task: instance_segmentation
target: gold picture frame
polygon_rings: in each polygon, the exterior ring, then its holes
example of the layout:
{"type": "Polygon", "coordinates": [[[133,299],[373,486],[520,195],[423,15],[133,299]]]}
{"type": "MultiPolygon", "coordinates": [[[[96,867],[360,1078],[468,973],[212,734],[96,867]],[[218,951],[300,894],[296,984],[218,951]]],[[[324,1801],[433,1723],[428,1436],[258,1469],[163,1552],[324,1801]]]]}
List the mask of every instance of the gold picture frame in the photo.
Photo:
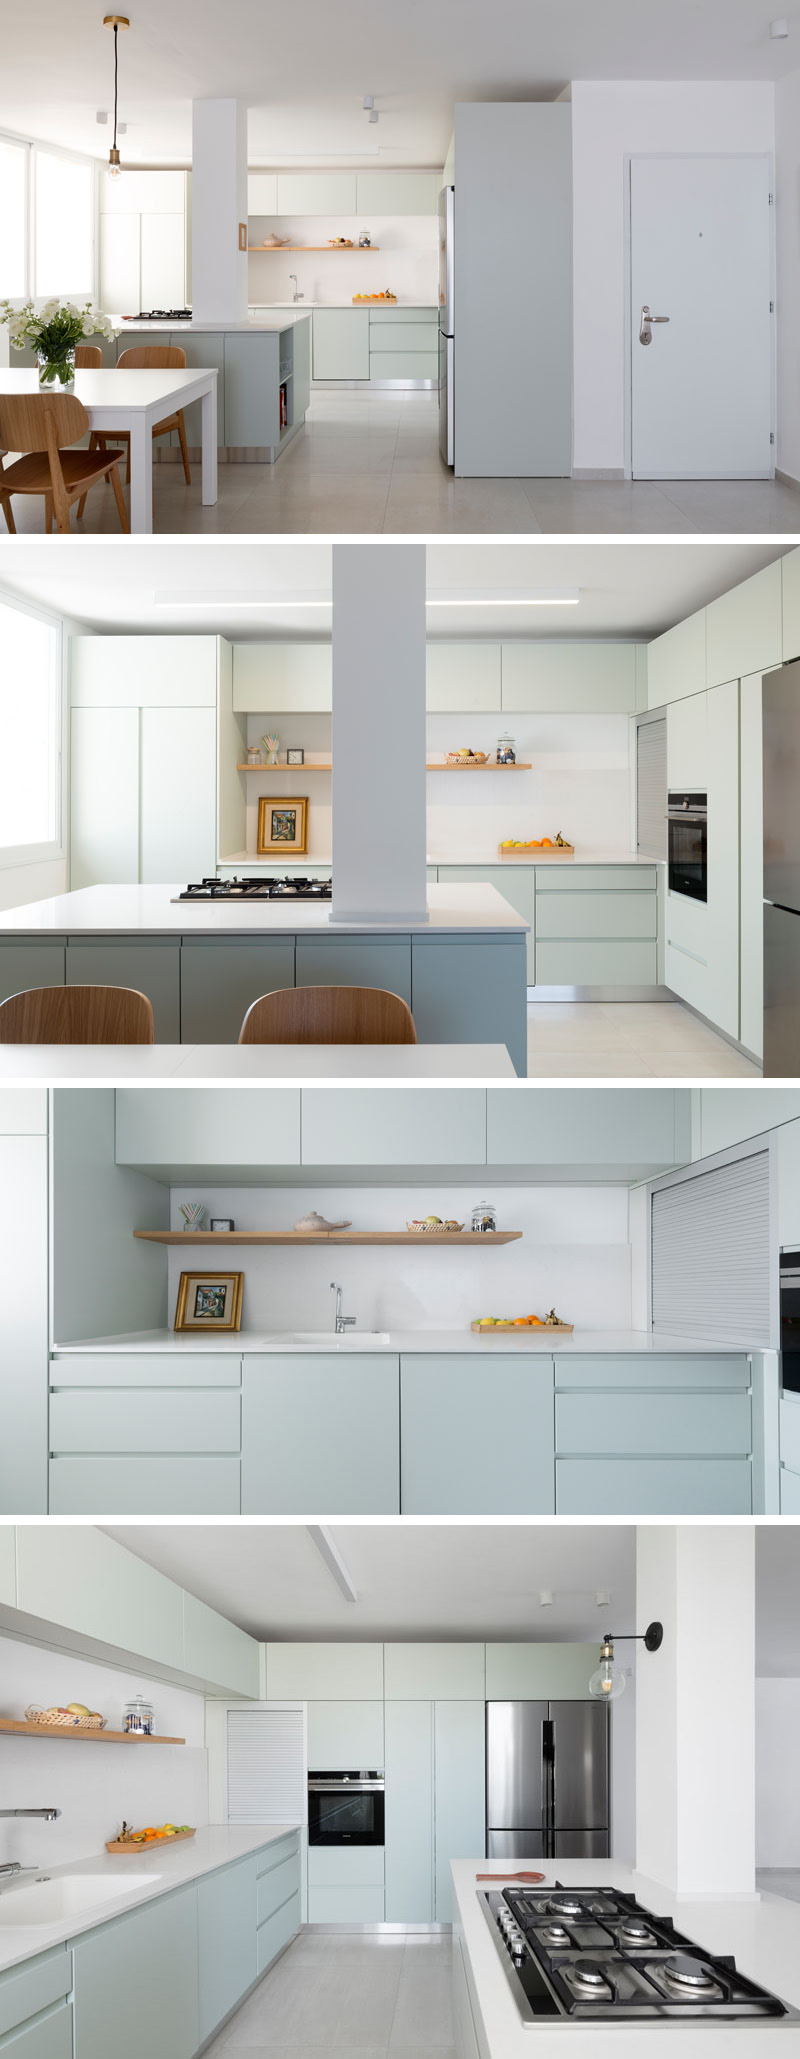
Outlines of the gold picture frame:
{"type": "Polygon", "coordinates": [[[304,855],[307,851],[308,827],[308,797],[279,797],[262,796],[258,802],[257,855],[304,855]]]}
{"type": "Polygon", "coordinates": [[[239,1331],[241,1323],[244,1277],[243,1272],[181,1272],[174,1324],[175,1332],[239,1331]]]}

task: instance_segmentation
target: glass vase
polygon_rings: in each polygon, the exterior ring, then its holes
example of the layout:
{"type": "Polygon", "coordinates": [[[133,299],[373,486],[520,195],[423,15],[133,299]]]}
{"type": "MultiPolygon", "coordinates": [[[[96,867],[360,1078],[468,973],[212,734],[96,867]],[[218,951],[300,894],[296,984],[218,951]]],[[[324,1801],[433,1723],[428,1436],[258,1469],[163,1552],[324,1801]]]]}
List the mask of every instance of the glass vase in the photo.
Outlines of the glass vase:
{"type": "Polygon", "coordinates": [[[74,387],[75,375],[75,347],[63,349],[56,357],[41,347],[37,352],[39,388],[64,390],[74,387]]]}

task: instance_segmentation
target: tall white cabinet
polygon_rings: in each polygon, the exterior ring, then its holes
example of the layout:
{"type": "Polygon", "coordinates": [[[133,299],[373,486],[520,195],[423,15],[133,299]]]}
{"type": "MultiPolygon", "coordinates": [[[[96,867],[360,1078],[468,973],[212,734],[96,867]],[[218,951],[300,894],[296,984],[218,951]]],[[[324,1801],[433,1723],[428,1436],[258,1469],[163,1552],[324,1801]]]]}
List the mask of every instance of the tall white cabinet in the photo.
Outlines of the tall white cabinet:
{"type": "Polygon", "coordinates": [[[191,173],[178,170],[126,171],[124,178],[116,181],[103,172],[99,182],[99,248],[100,304],[110,315],[133,315],[159,307],[180,308],[190,303],[190,203],[191,173]]]}
{"type": "Polygon", "coordinates": [[[173,637],[74,637],[70,662],[70,885],[74,889],[96,884],[179,883],[213,872],[216,863],[217,707],[219,640],[213,636],[173,637]]]}

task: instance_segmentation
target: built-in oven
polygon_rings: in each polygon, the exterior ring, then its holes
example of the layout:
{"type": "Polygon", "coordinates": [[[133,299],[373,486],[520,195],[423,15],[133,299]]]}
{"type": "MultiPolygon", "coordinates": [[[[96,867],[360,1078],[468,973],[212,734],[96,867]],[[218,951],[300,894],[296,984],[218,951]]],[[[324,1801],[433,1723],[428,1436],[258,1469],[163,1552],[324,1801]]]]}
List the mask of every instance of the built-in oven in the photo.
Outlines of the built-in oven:
{"type": "Polygon", "coordinates": [[[800,1250],[785,1250],[780,1253],[780,1310],[782,1373],[782,1381],[784,1388],[800,1393],[800,1250]]]}
{"type": "Polygon", "coordinates": [[[707,792],[670,792],[668,796],[667,816],[668,832],[668,891],[705,903],[708,898],[707,869],[707,792]]]}
{"type": "Polygon", "coordinates": [[[336,1771],[308,1772],[308,1834],[310,1846],[334,1847],[344,1845],[383,1846],[385,1841],[385,1784],[383,1774],[377,1771],[336,1771]]]}

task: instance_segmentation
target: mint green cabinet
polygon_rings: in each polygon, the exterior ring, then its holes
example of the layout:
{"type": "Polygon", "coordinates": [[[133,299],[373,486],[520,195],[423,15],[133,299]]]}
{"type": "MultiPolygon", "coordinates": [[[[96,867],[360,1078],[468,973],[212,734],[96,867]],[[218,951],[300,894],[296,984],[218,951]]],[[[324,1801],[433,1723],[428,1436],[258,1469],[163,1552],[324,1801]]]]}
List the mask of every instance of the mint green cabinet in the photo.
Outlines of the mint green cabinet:
{"type": "Polygon", "coordinates": [[[369,1701],[383,1698],[383,1649],[382,1644],[316,1641],[310,1643],[294,1640],[266,1644],[267,1693],[270,1700],[334,1700],[369,1701]]]}
{"type": "MultiPolygon", "coordinates": [[[[739,725],[740,929],[740,1036],[742,1044],[759,1061],[763,1056],[763,742],[762,723],[763,675],[759,673],[740,679],[739,725]]],[[[790,556],[800,559],[800,550],[790,556]]]]}
{"type": "Polygon", "coordinates": [[[384,1644],[384,1672],[386,1697],[398,1700],[447,1699],[474,1699],[483,1696],[485,1681],[484,1645],[477,1642],[418,1643],[402,1642],[384,1644]]]}
{"type": "Polygon", "coordinates": [[[522,915],[529,926],[526,942],[526,970],[528,985],[534,985],[536,975],[535,940],[535,876],[533,866],[513,863],[505,867],[442,865],[438,867],[439,883],[469,884],[473,882],[492,886],[522,915]]]}
{"type": "Polygon", "coordinates": [[[800,1473],[796,1473],[782,1465],[780,1469],[780,1510],[782,1515],[800,1516],[800,1473]]]}
{"type": "Polygon", "coordinates": [[[704,691],[672,703],[667,709],[667,777],[669,790],[707,790],[709,765],[708,720],[708,697],[704,691]]]}
{"type": "Polygon", "coordinates": [[[502,645],[502,707],[504,712],[565,713],[634,713],[636,709],[636,646],[632,643],[599,643],[519,642],[502,645]]]}
{"type": "Polygon", "coordinates": [[[118,1454],[239,1454],[241,1437],[239,1393],[234,1390],[129,1391],[124,1390],[60,1389],[50,1395],[50,1443],[52,1453],[118,1454]]]}
{"type": "Polygon", "coordinates": [[[143,2053],[170,2055],[168,2059],[193,2059],[201,2040],[198,2007],[198,1977],[197,1888],[193,1885],[161,1897],[123,1917],[77,1938],[74,1944],[74,1998],[76,2051],[80,2059],[109,2059],[110,2048],[116,2059],[140,2059],[143,2053]]]}
{"type": "Polygon", "coordinates": [[[702,609],[664,633],[647,646],[648,687],[647,706],[654,708],[703,692],[706,686],[706,610],[702,609]]]}
{"type": "Polygon", "coordinates": [[[565,1166],[618,1170],[620,1177],[649,1177],[689,1157],[688,1096],[679,1090],[609,1087],[592,1096],[569,1087],[551,1095],[517,1093],[494,1088],[487,1089],[487,1164],[496,1167],[525,1165],[534,1168],[565,1166]]]}
{"type": "Polygon", "coordinates": [[[155,1170],[185,1167],[190,1178],[194,1168],[211,1165],[222,1167],[288,1167],[300,1165],[301,1102],[299,1089],[281,1086],[279,1093],[253,1085],[246,1094],[232,1095],[223,1087],[184,1088],[171,1093],[145,1087],[116,1089],[116,1163],[155,1170]]]}
{"type": "Polygon", "coordinates": [[[42,940],[22,938],[5,938],[0,944],[0,1001],[18,993],[42,986],[62,986],[65,982],[65,939],[42,940]]]}
{"type": "Polygon", "coordinates": [[[260,172],[248,172],[247,195],[248,215],[253,216],[273,216],[277,214],[277,195],[278,185],[276,173],[260,172]]]}
{"type": "Polygon", "coordinates": [[[239,1456],[150,1457],[102,1456],[57,1456],[49,1462],[49,1514],[97,1516],[101,1513],[136,1516],[239,1515],[241,1508],[240,1465],[239,1456]]]}
{"type": "Polygon", "coordinates": [[[432,1700],[386,1700],[385,1711],[385,1772],[386,1776],[385,1839],[385,1918],[388,1923],[428,1923],[433,1921],[434,1889],[433,1752],[434,1712],[432,1700]]]}
{"type": "Polygon", "coordinates": [[[0,2052],[13,2054],[15,2059],[72,2059],[73,2039],[72,2009],[69,2000],[72,1983],[72,1956],[65,1946],[59,1946],[0,1974],[0,2052]]]}
{"type": "Polygon", "coordinates": [[[368,380],[370,372],[369,308],[314,308],[312,324],[312,367],[314,381],[351,381],[368,380]]]}
{"type": "Polygon", "coordinates": [[[448,1924],[453,1918],[451,1862],[456,1859],[473,1859],[485,1850],[485,1704],[483,1699],[472,1701],[436,1701],[434,1711],[435,1863],[435,1922],[448,1924]]]}
{"type": "Polygon", "coordinates": [[[657,931],[657,915],[655,886],[652,892],[598,891],[592,889],[563,892],[543,889],[537,880],[537,934],[540,939],[586,940],[655,939],[657,931]]]}
{"type": "Polygon", "coordinates": [[[180,953],[181,1036],[184,1043],[237,1043],[247,1008],[263,994],[295,985],[295,937],[281,935],[256,939],[242,936],[230,941],[213,937],[184,937],[180,953]]]}
{"type": "Polygon", "coordinates": [[[337,214],[352,215],[357,212],[357,184],[355,172],[319,172],[302,173],[277,173],[277,213],[282,216],[337,214]]]}
{"type": "Polygon", "coordinates": [[[330,712],[332,705],[332,655],[330,643],[274,643],[233,644],[232,708],[234,712],[264,714],[330,712]]]}
{"type": "MultiPolygon", "coordinates": [[[[308,1704],[308,1766],[311,1771],[322,1771],[331,1767],[368,1767],[381,1770],[384,1759],[384,1711],[382,1698],[373,1700],[311,1700],[308,1704]]],[[[322,1851],[316,1878],[322,1880],[321,1866],[326,1854],[322,1851]]],[[[380,1848],[364,1848],[372,1859],[380,1848]]],[[[311,1852],[309,1858],[309,1881],[312,1877],[311,1852]]],[[[372,1873],[369,1877],[374,1885],[376,1876],[372,1873]]]]}
{"type": "Polygon", "coordinates": [[[408,1089],[399,1094],[393,1089],[377,1088],[366,1095],[358,1088],[311,1088],[303,1091],[303,1164],[311,1166],[468,1166],[485,1163],[486,1125],[486,1099],[484,1089],[459,1087],[435,1096],[425,1089],[408,1089]]]}
{"type": "Polygon", "coordinates": [[[289,1899],[259,1926],[257,1934],[257,1957],[259,1977],[264,1974],[297,1934],[301,1926],[301,1896],[298,1888],[289,1899]]]}
{"type": "MultiPolygon", "coordinates": [[[[124,1624],[126,1648],[131,1652],[172,1667],[183,1650],[183,1598],[181,1588],[97,1529],[75,1524],[59,1530],[43,1525],[26,1525],[17,1529],[17,1608],[65,1631],[115,1647],[119,1643],[120,1629],[124,1624]]],[[[98,1501],[96,1508],[108,1508],[106,1501],[98,1501]]]]}
{"type": "Polygon", "coordinates": [[[334,1352],[247,1355],[243,1367],[242,1513],[299,1515],[311,1509],[340,1515],[399,1513],[399,1371],[397,1358],[390,1354],[334,1352]]]}
{"type": "Polygon", "coordinates": [[[596,1646],[582,1643],[489,1643],[486,1647],[486,1699],[541,1699],[586,1700],[588,1695],[588,1680],[596,1665],[596,1646]]]}
{"type": "Polygon", "coordinates": [[[504,936],[473,935],[467,942],[419,931],[412,938],[412,1009],[419,1041],[437,1043],[481,1042],[505,1044],[517,1074],[523,1078],[527,1072],[527,963],[525,931],[507,931],[504,936]]]}
{"type": "Polygon", "coordinates": [[[784,663],[800,656],[800,549],[796,548],[784,556],[780,562],[782,581],[782,656],[784,663]]]}
{"type": "Polygon", "coordinates": [[[473,640],[460,642],[428,642],[426,658],[426,705],[429,713],[499,713],[501,709],[501,644],[473,640]]]}
{"type": "Polygon", "coordinates": [[[631,1458],[559,1459],[556,1464],[556,1513],[560,1516],[639,1516],[644,1508],[649,1515],[667,1517],[709,1515],[750,1515],[752,1511],[752,1467],[748,1458],[646,1457],[640,1456],[631,1458]]]}
{"type": "Polygon", "coordinates": [[[199,1967],[199,2042],[204,2041],[236,2006],[257,1978],[257,1883],[256,1860],[252,1857],[210,1874],[199,1881],[197,1888],[197,1924],[199,1967]]]}
{"type": "Polygon", "coordinates": [[[257,1970],[260,1977],[297,1933],[301,1924],[301,1862],[299,1833],[295,1832],[260,1851],[256,1856],[257,1882],[257,1970]]]}
{"type": "MultiPolygon", "coordinates": [[[[15,1282],[3,1316],[3,1371],[0,1380],[0,1510],[7,1515],[46,1513],[47,1387],[46,1370],[49,1296],[48,1267],[48,1140],[46,1134],[0,1134],[0,1234],[8,1278],[15,1282]]],[[[31,1096],[22,1089],[22,1100],[31,1096]]]]}
{"type": "Polygon", "coordinates": [[[782,660],[782,591],[781,560],[777,560],[721,596],[706,608],[707,662],[706,684],[711,687],[778,665],[782,660]]]}
{"type": "Polygon", "coordinates": [[[72,707],[117,708],[216,708],[218,640],[215,635],[115,635],[111,635],[75,636],[70,639],[70,703],[72,707]]]}
{"type": "MultiPolygon", "coordinates": [[[[484,1358],[478,1351],[468,1354],[404,1355],[401,1361],[401,1457],[402,1511],[403,1515],[552,1514],[554,1507],[553,1439],[553,1361],[549,1353],[498,1355],[489,1347],[484,1358]]],[[[490,1289],[496,1302],[499,1290],[490,1289]]]]}
{"type": "Polygon", "coordinates": [[[409,1004],[411,999],[411,942],[409,936],[380,938],[359,936],[313,937],[300,935],[296,940],[295,981],[296,987],[321,985],[361,986],[386,990],[399,996],[409,1004]]]}
{"type": "Polygon", "coordinates": [[[9,2059],[73,2059],[73,2010],[66,2001],[46,2015],[21,2026],[0,2042],[0,2052],[9,2059]]]}
{"type": "Polygon", "coordinates": [[[250,1699],[258,1699],[260,1682],[259,1647],[257,1641],[224,1616],[187,1591],[184,1595],[184,1667],[187,1672],[215,1683],[227,1693],[236,1692],[250,1699]]]}
{"type": "Polygon", "coordinates": [[[153,1006],[156,1042],[176,1043],[180,1042],[180,997],[179,950],[177,939],[152,937],[145,939],[127,936],[118,938],[94,937],[68,938],[66,950],[66,984],[128,986],[146,994],[153,1006]]]}
{"type": "Polygon", "coordinates": [[[437,217],[438,201],[443,176],[436,172],[386,170],[374,172],[358,172],[356,179],[356,210],[359,215],[390,216],[406,216],[419,215],[437,217]]]}
{"type": "Polygon", "coordinates": [[[608,1390],[601,1392],[558,1393],[556,1397],[556,1457],[575,1454],[584,1456],[646,1454],[680,1456],[749,1456],[752,1440],[750,1395],[683,1391],[677,1395],[659,1392],[621,1394],[608,1390]]]}
{"type": "Polygon", "coordinates": [[[557,987],[580,988],[655,987],[657,980],[657,952],[655,942],[578,940],[562,941],[541,939],[537,947],[537,984],[538,988],[557,987]]]}

